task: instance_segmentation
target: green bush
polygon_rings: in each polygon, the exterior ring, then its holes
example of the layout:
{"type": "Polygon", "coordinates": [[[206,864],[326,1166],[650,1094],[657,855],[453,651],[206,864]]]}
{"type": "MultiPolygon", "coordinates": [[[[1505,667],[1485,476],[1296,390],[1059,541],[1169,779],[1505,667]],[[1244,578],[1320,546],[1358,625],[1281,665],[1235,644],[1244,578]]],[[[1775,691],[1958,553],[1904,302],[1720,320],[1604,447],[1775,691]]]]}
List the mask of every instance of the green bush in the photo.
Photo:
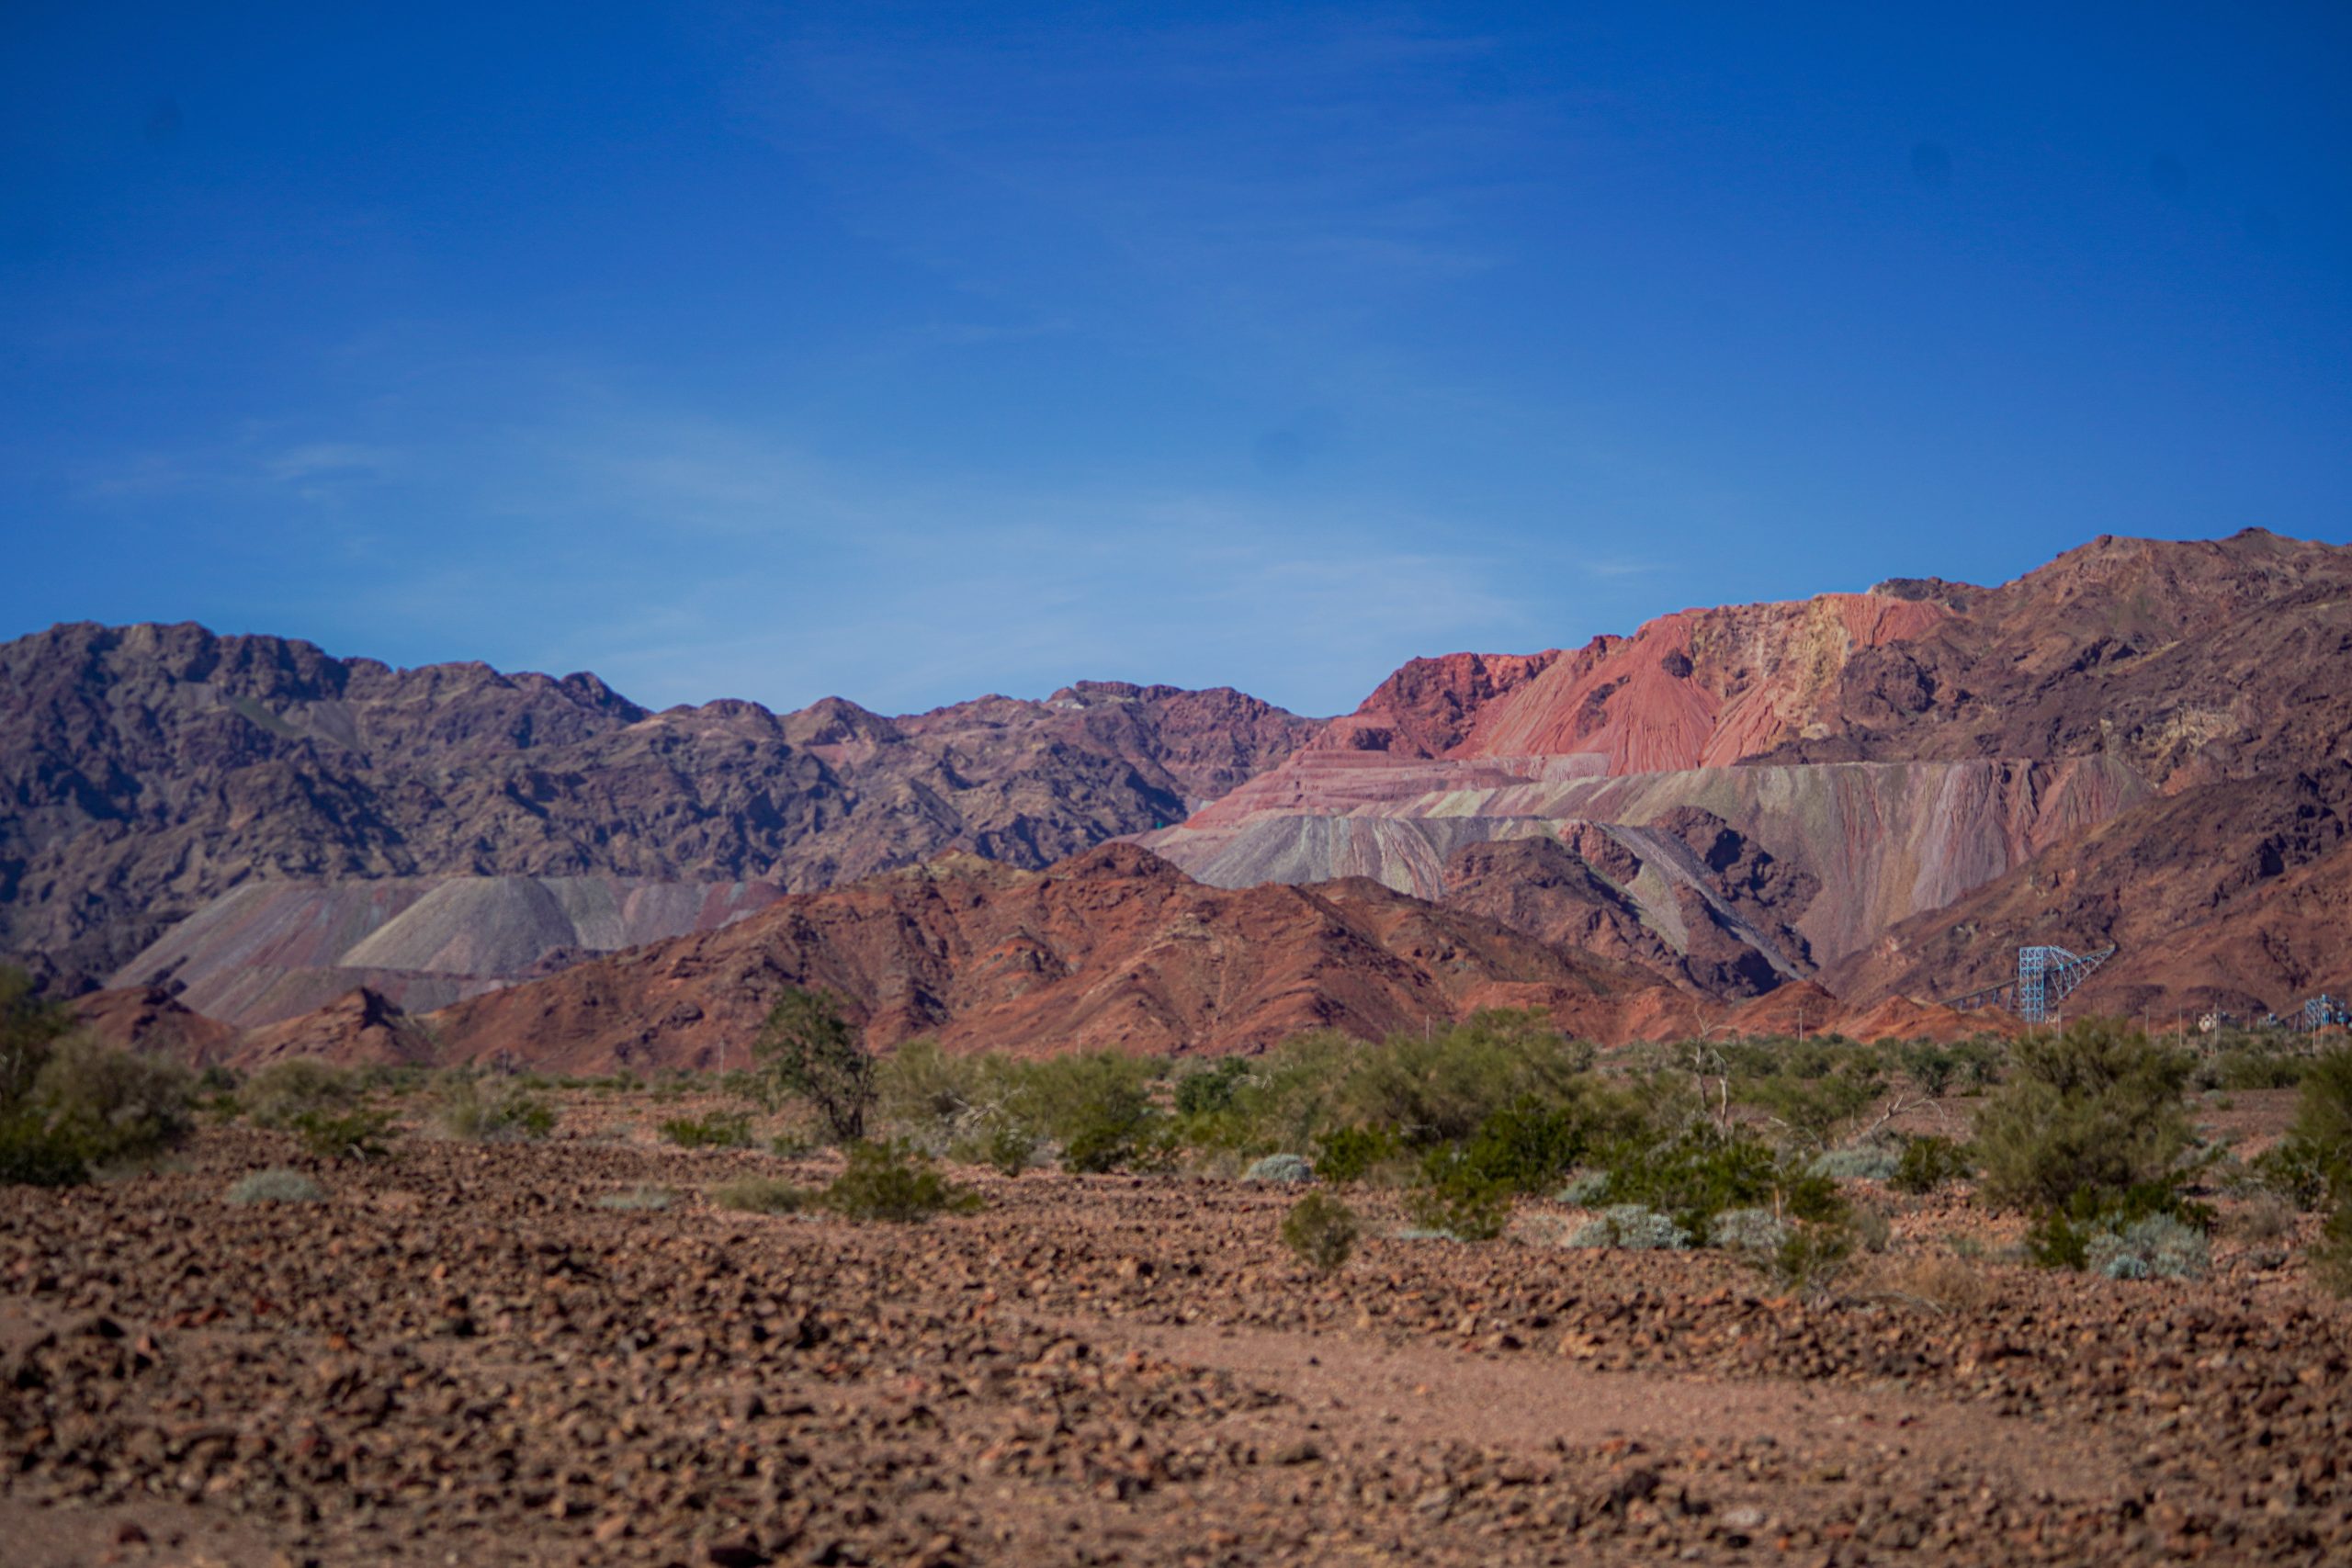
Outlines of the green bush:
{"type": "Polygon", "coordinates": [[[1420,1226],[1466,1242],[1489,1241],[1504,1234],[1511,1213],[1512,1188],[1476,1166],[1459,1145],[1444,1145],[1430,1149],[1424,1156],[1418,1183],[1406,1193],[1404,1203],[1408,1213],[1420,1226]]]}
{"type": "Polygon", "coordinates": [[[741,1148],[750,1146],[752,1141],[748,1114],[713,1113],[700,1117],[681,1117],[665,1120],[659,1124],[659,1134],[665,1141],[683,1148],[741,1148]]]}
{"type": "Polygon", "coordinates": [[[498,1142],[544,1139],[552,1133],[557,1119],[552,1107],[517,1086],[503,1083],[486,1085],[469,1076],[452,1079],[444,1089],[438,1120],[446,1132],[456,1137],[475,1142],[498,1142]]]}
{"type": "Polygon", "coordinates": [[[1909,1043],[1897,1048],[1894,1057],[1904,1073],[1929,1100],[1941,1100],[1962,1075],[1963,1066],[1961,1057],[1952,1051],[1928,1043],[1909,1043]]]}
{"type": "Polygon", "coordinates": [[[796,1100],[810,1105],[836,1142],[848,1145],[863,1139],[877,1097],[876,1059],[862,1044],[856,1030],[842,1014],[839,1002],[826,992],[795,988],[786,992],[771,1010],[752,1046],[754,1099],[771,1112],[796,1100]]]}
{"type": "Polygon", "coordinates": [[[1563,1087],[1560,1099],[1546,1104],[1528,1095],[1490,1113],[1464,1145],[1464,1158],[1482,1178],[1521,1193],[1536,1193],[1552,1188],[1598,1146],[1639,1136],[1642,1118],[1627,1097],[1605,1090],[1589,1079],[1578,1078],[1563,1087]]]}
{"type": "Polygon", "coordinates": [[[2084,1193],[2095,1209],[2104,1198],[2176,1179],[2194,1136],[2182,1100],[2190,1070],[2187,1057],[2152,1045],[2143,1035],[2111,1021],[2086,1019],[2070,1025],[2062,1035],[2027,1039],[2015,1047],[2010,1080],[1984,1105],[1976,1121],[1975,1155],[1983,1171],[1983,1191],[1995,1201],[2029,1209],[2077,1213],[2084,1193]]]}
{"type": "Polygon", "coordinates": [[[304,1203],[319,1201],[324,1197],[323,1190],[315,1180],[300,1172],[282,1168],[252,1173],[241,1179],[230,1187],[225,1195],[225,1201],[241,1206],[260,1203],[304,1203]]]}
{"type": "Polygon", "coordinates": [[[1834,1220],[1796,1224],[1774,1251],[1761,1256],[1763,1271],[1779,1289],[1802,1296],[1817,1296],[1826,1292],[1844,1273],[1855,1247],[1854,1235],[1845,1224],[1834,1220]]]}
{"type": "Polygon", "coordinates": [[[2118,1191],[2089,1188],[2078,1189],[2065,1207],[2042,1211],[2029,1229],[2024,1242],[2029,1258],[2041,1267],[2081,1270],[2092,1266],[2092,1245],[2104,1233],[2121,1235],[2144,1221],[2164,1216],[2199,1232],[2210,1231],[2215,1216],[2210,1207],[2188,1199],[2176,1177],[2170,1175],[2118,1191]]]}
{"type": "Polygon", "coordinates": [[[1794,1151],[1816,1154],[1832,1146],[1883,1092],[1884,1081],[1876,1060],[1865,1054],[1845,1054],[1832,1071],[1816,1076],[1782,1074],[1735,1084],[1734,1093],[1737,1099],[1764,1111],[1780,1126],[1782,1141],[1794,1151]]]}
{"type": "Polygon", "coordinates": [[[22,969],[0,964],[0,1113],[25,1102],[55,1043],[72,1032],[75,1021],[70,1009],[35,996],[30,976],[22,969]]]}
{"type": "Polygon", "coordinates": [[[1323,1180],[1341,1186],[1362,1182],[1374,1169],[1398,1158],[1403,1149],[1397,1139],[1385,1129],[1349,1126],[1334,1129],[1317,1140],[1313,1159],[1315,1169],[1323,1180]]]}
{"type": "Polygon", "coordinates": [[[1570,1235],[1566,1246],[1582,1248],[1617,1248],[1632,1250],[1683,1250],[1690,1247],[1690,1234],[1670,1217],[1639,1203],[1611,1205],[1570,1235]]]}
{"type": "Polygon", "coordinates": [[[314,1158],[369,1160],[389,1156],[389,1140],[396,1118],[387,1111],[362,1108],[347,1111],[309,1110],[294,1115],[285,1123],[304,1151],[314,1158]]]}
{"type": "Polygon", "coordinates": [[[87,1164],[143,1159],[178,1142],[192,1127],[195,1079],[190,1070],[162,1059],[141,1056],[108,1047],[86,1036],[70,1035],[56,1043],[34,1080],[28,1103],[52,1128],[77,1143],[87,1164]]]}
{"type": "Polygon", "coordinates": [[[1268,1156],[1254,1162],[1244,1173],[1243,1179],[1254,1183],[1295,1185],[1311,1182],[1315,1175],[1312,1166],[1303,1156],[1283,1153],[1268,1156]]]}
{"type": "Polygon", "coordinates": [[[1702,1123],[1671,1139],[1655,1143],[1636,1141],[1618,1145],[1605,1158],[1607,1199],[1613,1204],[1640,1204],[1665,1213],[1701,1244],[1707,1240],[1713,1217],[1728,1210],[1760,1206],[1792,1218],[1821,1221],[1842,1217],[1846,1208],[1832,1181],[1810,1171],[1743,1132],[1724,1134],[1702,1123]]]}
{"type": "Polygon", "coordinates": [[[710,1190],[710,1198],[715,1206],[736,1212],[765,1214],[794,1213],[809,1206],[819,1197],[808,1190],[778,1178],[750,1178],[723,1184],[710,1190]]]}
{"type": "Polygon", "coordinates": [[[1025,1125],[1007,1120],[998,1120],[983,1134],[977,1144],[979,1159],[1001,1175],[1010,1178],[1018,1177],[1035,1162],[1038,1146],[1037,1135],[1025,1125]]]}
{"type": "Polygon", "coordinates": [[[84,1138],[73,1128],[53,1126],[46,1117],[28,1106],[0,1111],[0,1184],[62,1188],[88,1180],[90,1154],[84,1138]]]}
{"type": "Polygon", "coordinates": [[[1228,1058],[1184,1076],[1177,1080],[1173,1100],[1176,1115],[1187,1119],[1216,1116],[1230,1110],[1250,1077],[1249,1064],[1240,1058],[1228,1058]]]}
{"type": "Polygon", "coordinates": [[[1307,1194],[1287,1213],[1281,1228],[1282,1239],[1296,1256],[1320,1273],[1329,1275],[1343,1268],[1352,1255],[1359,1235],[1358,1218],[1346,1204],[1327,1192],[1317,1191],[1307,1194]]]}
{"type": "Polygon", "coordinates": [[[2312,1066],[2312,1059],[2283,1051],[2274,1043],[2260,1043],[2224,1051],[2199,1066],[2195,1077],[2199,1088],[2238,1091],[2291,1089],[2299,1087],[2312,1066]]]}
{"type": "Polygon", "coordinates": [[[950,1056],[933,1040],[922,1038],[905,1042],[877,1062],[875,1071],[876,1110],[883,1122],[906,1136],[933,1147],[945,1147],[964,1134],[974,1118],[979,1097],[979,1074],[973,1058],[950,1056]]]}
{"type": "Polygon", "coordinates": [[[289,1058],[255,1070],[236,1091],[238,1105],[256,1126],[282,1129],[290,1127],[297,1117],[314,1112],[335,1113],[358,1102],[361,1091],[355,1075],[331,1064],[310,1058],[289,1058]]]}
{"type": "Polygon", "coordinates": [[[1949,1138],[1927,1134],[1905,1139],[1890,1183],[1895,1190],[1917,1196],[1930,1193],[1947,1182],[1965,1177],[1971,1169],[1964,1149],[1949,1138]]]}
{"type": "Polygon", "coordinates": [[[899,1142],[868,1142],[850,1146],[845,1168],[826,1190],[821,1201],[830,1209],[853,1220],[915,1224],[939,1213],[973,1213],[985,1205],[979,1194],[949,1182],[919,1150],[899,1142]]]}
{"type": "Polygon", "coordinates": [[[1385,1127],[1414,1147],[1469,1140],[1498,1111],[1526,1101],[1548,1107],[1576,1098],[1592,1087],[1585,1079],[1594,1059],[1591,1047],[1566,1038],[1538,1010],[1484,1010],[1448,1030],[1422,1035],[1402,1035],[1356,1053],[1340,1085],[1338,1123],[1385,1127]]]}

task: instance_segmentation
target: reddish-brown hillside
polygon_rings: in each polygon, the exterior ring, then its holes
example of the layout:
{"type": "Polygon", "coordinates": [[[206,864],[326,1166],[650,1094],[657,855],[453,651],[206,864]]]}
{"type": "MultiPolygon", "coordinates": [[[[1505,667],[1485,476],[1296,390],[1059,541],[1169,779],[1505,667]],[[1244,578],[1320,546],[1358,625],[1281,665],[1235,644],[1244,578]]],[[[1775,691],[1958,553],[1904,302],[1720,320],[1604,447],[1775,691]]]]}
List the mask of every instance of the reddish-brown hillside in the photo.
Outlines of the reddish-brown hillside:
{"type": "Polygon", "coordinates": [[[875,1047],[928,1034],[953,1050],[1114,1049],[1145,1054],[1244,1051],[1317,1027],[1370,1038],[1456,1018],[1482,1006],[1542,1006],[1575,1032],[1605,1040],[1687,1027],[1696,1003],[1651,974],[1555,949],[1485,919],[1430,905],[1365,881],[1230,891],[1201,886],[1144,851],[1113,844],[1039,874],[957,855],[819,893],[793,896],[720,931],[666,942],[581,964],[546,979],[493,992],[432,1014],[429,1031],[445,1060],[507,1054],[554,1071],[738,1064],[775,998],[789,986],[820,987],[843,998],[875,1047]]]}

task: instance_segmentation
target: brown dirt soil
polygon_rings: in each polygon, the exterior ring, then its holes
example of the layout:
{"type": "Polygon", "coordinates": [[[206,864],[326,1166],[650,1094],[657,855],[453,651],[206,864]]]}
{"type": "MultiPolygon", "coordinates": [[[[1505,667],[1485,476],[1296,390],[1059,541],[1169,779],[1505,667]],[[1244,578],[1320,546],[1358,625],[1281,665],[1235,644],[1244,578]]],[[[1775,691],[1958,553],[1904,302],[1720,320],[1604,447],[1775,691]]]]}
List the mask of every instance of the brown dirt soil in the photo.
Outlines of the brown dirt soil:
{"type": "MultiPolygon", "coordinates": [[[[0,1517],[16,1561],[566,1563],[1863,1562],[1911,1551],[1946,1562],[2329,1561],[2352,1551],[2352,1314],[2285,1266],[2222,1246],[2213,1280],[2124,1284],[1952,1258],[1938,1239],[1963,1222],[1953,1200],[1895,1201],[1897,1248],[1821,1300],[1778,1297],[1727,1258],[1402,1239],[1386,1197],[1361,1195],[1370,1238],[1336,1279],[1309,1275],[1276,1238],[1293,1191],[1184,1177],[964,1176],[989,1197],[987,1211],[911,1229],[718,1211],[702,1191],[756,1171],[820,1181],[825,1164],[656,1147],[623,1132],[677,1111],[646,1096],[570,1096],[549,1143],[475,1146],[412,1135],[378,1165],[314,1167],[322,1203],[232,1207],[221,1194],[244,1171],[302,1160],[276,1134],[208,1128],[168,1171],[64,1193],[0,1189],[0,1517]],[[1940,1311],[1884,1287],[1884,1270],[1930,1258],[1961,1275],[1971,1304],[1940,1311]],[[679,1194],[668,1212],[610,1212],[596,1200],[650,1183],[679,1194]]],[[[1534,1238],[1573,1213],[1538,1203],[1513,1234],[1534,1238]]]]}

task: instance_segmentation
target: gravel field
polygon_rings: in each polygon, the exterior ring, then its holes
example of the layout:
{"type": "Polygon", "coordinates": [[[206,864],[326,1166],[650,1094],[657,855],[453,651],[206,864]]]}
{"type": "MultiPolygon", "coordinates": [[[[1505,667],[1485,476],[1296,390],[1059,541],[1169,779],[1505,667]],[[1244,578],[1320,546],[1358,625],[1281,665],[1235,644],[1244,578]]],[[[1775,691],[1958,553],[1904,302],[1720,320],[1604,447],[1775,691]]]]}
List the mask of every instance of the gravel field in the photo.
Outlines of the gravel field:
{"type": "Polygon", "coordinates": [[[476,1145],[411,1135],[374,1165],[307,1164],[276,1134],[205,1129],[166,1171],[64,1192],[0,1188],[0,1556],[26,1568],[71,1563],[1086,1563],[1790,1562],[2352,1561],[2352,1311],[2306,1283],[2298,1257],[2220,1235],[2214,1277],[2199,1283],[2119,1282],[1960,1256],[2015,1233],[1952,1199],[1891,1199],[1895,1243],[1817,1302],[1781,1298],[1724,1255],[1575,1251],[1550,1245],[1570,1211],[1526,1206],[1509,1238],[1485,1246],[1404,1238],[1385,1198],[1363,1198],[1368,1239],[1334,1280],[1309,1274],[1276,1235],[1294,1191],[1201,1179],[956,1173],[987,1194],[988,1209],[910,1228],[717,1210],[703,1190],[747,1173],[822,1180],[827,1166],[742,1152],[677,1152],[621,1131],[673,1111],[579,1095],[548,1143],[476,1145]],[[232,1206],[222,1195],[241,1175],[280,1165],[309,1170],[323,1201],[232,1206]],[[677,1193],[669,1210],[610,1211],[597,1200],[651,1185],[677,1193]]]}

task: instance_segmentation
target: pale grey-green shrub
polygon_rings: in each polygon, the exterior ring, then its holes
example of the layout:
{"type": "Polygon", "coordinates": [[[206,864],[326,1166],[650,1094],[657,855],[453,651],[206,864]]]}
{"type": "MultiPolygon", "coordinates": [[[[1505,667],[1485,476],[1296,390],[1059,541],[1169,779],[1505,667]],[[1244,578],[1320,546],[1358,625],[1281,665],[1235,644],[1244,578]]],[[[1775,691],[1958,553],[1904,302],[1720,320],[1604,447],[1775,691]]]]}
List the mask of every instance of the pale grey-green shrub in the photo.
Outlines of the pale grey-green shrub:
{"type": "Polygon", "coordinates": [[[1811,1173],[1835,1180],[1861,1180],[1886,1181],[1894,1176],[1899,1165],[1898,1152],[1883,1146],[1866,1145],[1831,1150],[1816,1157],[1810,1166],[1811,1173]]]}
{"type": "Polygon", "coordinates": [[[1567,1246],[1578,1247],[1615,1247],[1633,1250],[1662,1249],[1681,1251],[1690,1246],[1690,1235],[1669,1217],[1640,1204],[1621,1204],[1605,1209],[1600,1216],[1579,1227],[1568,1239],[1567,1246]]]}
{"type": "Polygon", "coordinates": [[[2211,1269],[2211,1246],[2205,1235],[2170,1215],[2157,1214],[2135,1222],[2119,1233],[2104,1230],[2089,1239],[2085,1252],[2087,1268],[2118,1280],[2157,1279],[2188,1280],[2203,1278],[2211,1269]]]}
{"type": "Polygon", "coordinates": [[[1582,1171],[1571,1177],[1555,1196],[1557,1202],[1577,1207],[1592,1208],[1605,1200],[1609,1179],[1606,1171],[1582,1171]]]}
{"type": "Polygon", "coordinates": [[[1244,1179],[1251,1182],[1290,1185],[1310,1182],[1315,1175],[1310,1162],[1302,1156],[1287,1153],[1278,1153],[1262,1157],[1250,1166],[1244,1173],[1244,1179]]]}
{"type": "Polygon", "coordinates": [[[323,1191],[317,1182],[300,1172],[284,1168],[273,1168],[249,1174],[231,1186],[224,1200],[232,1204],[316,1202],[323,1198],[323,1191]]]}
{"type": "Polygon", "coordinates": [[[1731,1250],[1762,1253],[1777,1252],[1791,1234],[1788,1224],[1767,1209],[1751,1207],[1726,1211],[1714,1216],[1708,1225],[1711,1245],[1731,1250]]]}

